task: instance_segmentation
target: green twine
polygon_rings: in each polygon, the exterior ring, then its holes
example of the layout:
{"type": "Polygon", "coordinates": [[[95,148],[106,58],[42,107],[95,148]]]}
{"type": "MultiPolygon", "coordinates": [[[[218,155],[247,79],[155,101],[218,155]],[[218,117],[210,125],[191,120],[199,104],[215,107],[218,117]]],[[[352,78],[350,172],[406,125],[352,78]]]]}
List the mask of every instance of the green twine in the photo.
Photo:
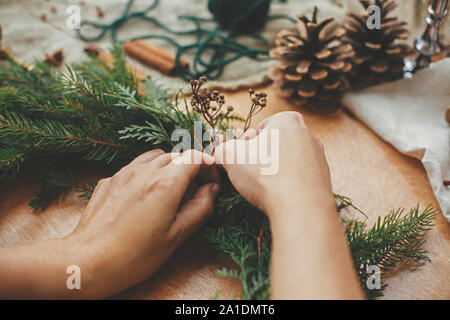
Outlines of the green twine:
{"type": "MultiPolygon", "coordinates": [[[[157,34],[150,34],[126,40],[149,39],[160,39],[168,42],[176,48],[175,72],[178,76],[187,81],[198,78],[203,75],[212,80],[218,79],[223,73],[225,66],[243,57],[247,57],[256,61],[264,61],[269,59],[267,50],[252,48],[233,39],[234,34],[244,32],[242,28],[248,28],[249,18],[256,14],[263,14],[265,18],[260,20],[258,26],[262,27],[268,19],[286,19],[295,22],[292,18],[284,16],[268,17],[265,10],[266,5],[270,5],[270,0],[247,0],[248,10],[240,15],[229,25],[231,29],[226,33],[222,33],[216,28],[211,30],[203,28],[201,23],[213,21],[209,19],[205,19],[192,16],[179,16],[179,20],[187,20],[192,22],[193,28],[186,31],[179,31],[173,30],[155,18],[148,15],[158,4],[160,0],[153,0],[152,4],[142,11],[130,12],[134,0],[129,0],[121,16],[110,24],[103,24],[85,20],[81,22],[80,29],[76,31],[78,36],[81,40],[91,42],[101,40],[109,31],[112,43],[122,43],[127,40],[117,41],[117,32],[124,24],[133,19],[140,19],[151,23],[172,36],[157,34]],[[195,55],[191,70],[181,66],[180,61],[181,57],[189,51],[194,51],[195,55]],[[188,45],[182,45],[173,38],[187,35],[195,35],[195,42],[188,45]],[[91,36],[84,35],[81,30],[85,26],[89,26],[99,30],[98,34],[91,36]],[[259,8],[252,2],[265,6],[259,8]]],[[[267,39],[257,34],[246,34],[258,40],[264,45],[268,44],[267,39]]],[[[226,25],[219,21],[222,27],[228,26],[228,17],[226,25]]],[[[218,5],[217,1],[213,6],[218,5]]],[[[230,0],[221,0],[225,2],[230,0]]]]}

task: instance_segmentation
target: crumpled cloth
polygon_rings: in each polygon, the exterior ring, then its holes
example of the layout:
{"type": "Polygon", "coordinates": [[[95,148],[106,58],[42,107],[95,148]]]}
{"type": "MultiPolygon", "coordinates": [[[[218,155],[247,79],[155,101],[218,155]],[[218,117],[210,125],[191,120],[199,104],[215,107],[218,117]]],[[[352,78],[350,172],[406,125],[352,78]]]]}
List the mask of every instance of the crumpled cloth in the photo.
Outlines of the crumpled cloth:
{"type": "Polygon", "coordinates": [[[434,193],[440,205],[442,212],[450,223],[450,188],[444,186],[443,180],[450,180],[450,127],[445,119],[445,112],[450,103],[450,57],[433,65],[430,69],[422,70],[409,79],[402,79],[396,82],[384,84],[355,93],[349,93],[344,98],[344,104],[361,120],[365,123],[381,137],[401,152],[421,160],[424,166],[434,193]]]}

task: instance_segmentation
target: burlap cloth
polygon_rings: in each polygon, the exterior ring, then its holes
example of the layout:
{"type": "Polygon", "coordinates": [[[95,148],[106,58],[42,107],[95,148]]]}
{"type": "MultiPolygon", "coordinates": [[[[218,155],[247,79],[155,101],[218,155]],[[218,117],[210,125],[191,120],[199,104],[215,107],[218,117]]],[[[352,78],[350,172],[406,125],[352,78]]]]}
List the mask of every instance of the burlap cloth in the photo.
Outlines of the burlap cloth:
{"type": "MultiPolygon", "coordinates": [[[[83,49],[86,45],[75,36],[75,32],[67,28],[66,23],[69,15],[66,11],[69,5],[80,5],[82,19],[95,20],[101,23],[107,23],[119,18],[127,2],[126,0],[85,0],[82,6],[78,0],[47,1],[43,0],[0,0],[0,23],[3,28],[4,37],[3,44],[11,49],[18,58],[30,62],[37,59],[43,60],[44,53],[51,53],[62,48],[65,56],[65,64],[83,60],[85,56],[83,49]],[[95,6],[100,6],[105,14],[103,18],[98,18],[95,6]],[[47,21],[41,20],[43,13],[47,21]],[[56,11],[52,13],[52,5],[56,11]]],[[[211,13],[207,10],[207,0],[160,0],[158,5],[148,16],[156,17],[163,23],[176,30],[186,30],[194,28],[192,23],[177,19],[181,15],[193,15],[206,18],[211,18],[211,13]]],[[[226,89],[233,89],[243,86],[251,86],[264,82],[266,78],[269,61],[261,62],[254,61],[248,58],[242,58],[226,67],[225,71],[219,80],[210,84],[226,89]]],[[[293,17],[298,13],[311,13],[314,5],[320,7],[320,17],[342,17],[344,9],[331,1],[325,0],[308,1],[300,0],[290,0],[286,3],[274,1],[271,10],[272,15],[289,15],[293,17]]],[[[123,40],[142,35],[165,33],[150,23],[136,19],[131,21],[122,28],[118,34],[118,39],[123,40]]],[[[143,65],[133,62],[168,88],[178,89],[186,86],[186,82],[176,77],[167,77],[156,71],[143,65]]],[[[271,20],[261,34],[273,42],[278,31],[284,27],[291,26],[291,22],[284,20],[271,20]]],[[[136,0],[131,10],[138,11],[147,7],[153,1],[145,0],[136,0]]],[[[112,45],[109,34],[96,43],[106,49],[112,45]]],[[[247,37],[240,37],[239,41],[252,46],[261,46],[261,43],[247,37]]],[[[152,40],[156,44],[175,53],[174,47],[164,41],[152,40]]],[[[193,43],[195,39],[190,36],[182,36],[176,39],[183,44],[193,43]]],[[[83,29],[84,34],[96,34],[97,30],[83,29]]],[[[189,61],[193,61],[193,54],[184,56],[189,61]]],[[[216,26],[211,24],[211,29],[216,26]]]]}
{"type": "MultiPolygon", "coordinates": [[[[82,20],[95,20],[100,23],[107,23],[119,18],[128,0],[0,0],[0,23],[3,27],[4,39],[3,44],[11,49],[20,59],[30,62],[37,59],[42,60],[45,53],[50,53],[63,48],[66,64],[82,60],[85,56],[83,49],[87,45],[76,37],[73,30],[68,29],[66,22],[69,16],[67,9],[71,4],[80,6],[82,20]],[[97,5],[105,12],[104,18],[98,18],[96,10],[97,5]],[[44,14],[46,22],[41,21],[44,14]]],[[[285,3],[274,0],[271,7],[270,15],[288,15],[292,17],[299,13],[311,14],[315,5],[320,8],[319,18],[335,17],[339,21],[348,10],[361,10],[357,0],[289,0],[285,3]]],[[[211,19],[211,15],[207,8],[207,0],[160,0],[158,5],[149,15],[157,18],[163,23],[175,30],[185,30],[192,29],[192,23],[177,19],[181,15],[192,15],[211,19]]],[[[227,66],[220,79],[210,84],[220,88],[229,89],[235,89],[242,86],[254,86],[267,80],[267,68],[270,62],[259,62],[246,58],[242,58],[227,66]]],[[[406,20],[409,24],[411,39],[420,33],[424,26],[423,18],[417,15],[419,0],[398,0],[399,7],[395,12],[402,20],[406,20]]],[[[117,35],[120,41],[140,35],[157,34],[165,34],[161,30],[150,23],[135,19],[124,26],[117,35]]],[[[148,67],[132,62],[167,87],[174,89],[184,88],[187,82],[175,77],[167,77],[148,67]]],[[[275,36],[280,29],[292,26],[287,20],[270,20],[261,34],[272,42],[265,49],[272,47],[275,36]]],[[[153,0],[135,0],[131,11],[139,11],[149,6],[153,0]]],[[[108,34],[102,39],[96,43],[106,50],[112,45],[108,34]]],[[[248,37],[242,37],[238,40],[247,45],[261,47],[260,43],[248,37]]],[[[183,36],[176,39],[183,44],[189,44],[194,42],[194,38],[189,36],[183,36]]],[[[173,52],[176,51],[170,44],[156,40],[151,41],[173,52]]],[[[86,29],[84,34],[94,34],[99,31],[86,29]]],[[[184,57],[189,61],[193,61],[193,53],[184,57]]],[[[211,29],[216,26],[211,24],[211,29]]]]}

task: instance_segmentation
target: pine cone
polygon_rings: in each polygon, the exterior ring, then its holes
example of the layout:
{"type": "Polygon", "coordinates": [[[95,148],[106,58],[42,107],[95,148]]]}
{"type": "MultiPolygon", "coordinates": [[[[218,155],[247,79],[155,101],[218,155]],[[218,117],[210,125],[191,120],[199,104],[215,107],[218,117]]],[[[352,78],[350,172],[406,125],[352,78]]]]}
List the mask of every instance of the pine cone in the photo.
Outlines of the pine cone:
{"type": "Polygon", "coordinates": [[[375,84],[398,79],[403,76],[404,60],[404,55],[407,51],[407,47],[397,43],[397,40],[404,40],[407,36],[406,22],[399,21],[397,17],[389,17],[390,13],[398,6],[395,2],[390,0],[360,0],[361,5],[365,8],[365,14],[361,15],[349,14],[344,26],[347,35],[343,37],[342,41],[353,46],[356,54],[352,61],[354,67],[350,77],[352,84],[362,86],[375,84]],[[377,5],[381,10],[381,29],[369,29],[367,23],[369,16],[367,10],[370,5],[377,5]]]}
{"type": "Polygon", "coordinates": [[[318,10],[315,6],[312,21],[302,14],[298,16],[299,21],[293,30],[282,30],[278,35],[276,41],[277,47],[270,51],[270,57],[280,60],[270,67],[269,77],[273,80],[281,95],[285,97],[292,98],[300,104],[319,109],[335,107],[339,104],[341,92],[349,87],[344,75],[352,70],[352,66],[348,59],[354,55],[352,45],[343,45],[340,39],[346,32],[340,27],[333,33],[328,32],[326,27],[335,19],[330,18],[318,23],[317,18],[318,10]]]}

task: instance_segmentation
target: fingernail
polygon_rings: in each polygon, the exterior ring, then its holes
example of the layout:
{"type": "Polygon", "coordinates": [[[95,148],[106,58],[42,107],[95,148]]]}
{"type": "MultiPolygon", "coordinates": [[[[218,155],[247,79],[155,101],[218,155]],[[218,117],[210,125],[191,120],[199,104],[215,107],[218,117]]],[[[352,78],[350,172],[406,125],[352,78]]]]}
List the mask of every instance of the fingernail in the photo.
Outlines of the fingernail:
{"type": "Polygon", "coordinates": [[[217,195],[218,194],[220,190],[220,186],[218,184],[214,183],[211,186],[211,192],[215,195],[217,195]]]}
{"type": "Polygon", "coordinates": [[[254,138],[258,135],[257,131],[253,128],[249,128],[251,129],[247,130],[241,138],[243,140],[250,140],[254,138]]]}

